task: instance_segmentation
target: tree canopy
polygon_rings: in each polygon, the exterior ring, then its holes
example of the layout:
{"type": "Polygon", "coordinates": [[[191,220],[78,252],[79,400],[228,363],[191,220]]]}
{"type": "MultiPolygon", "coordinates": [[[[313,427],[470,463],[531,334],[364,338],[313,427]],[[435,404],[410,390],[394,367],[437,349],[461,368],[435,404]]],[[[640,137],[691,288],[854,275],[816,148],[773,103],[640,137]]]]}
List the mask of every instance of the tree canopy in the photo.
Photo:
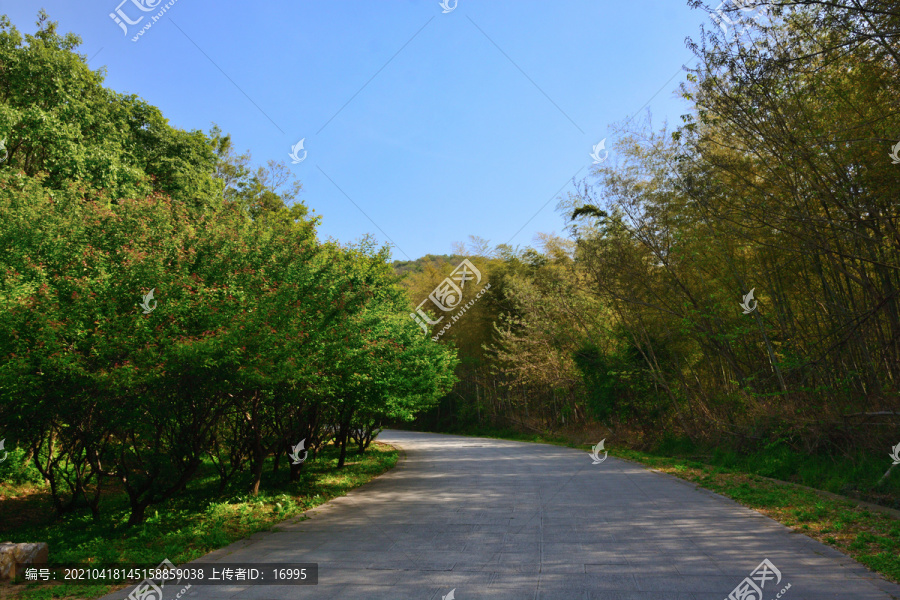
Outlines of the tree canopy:
{"type": "MultiPolygon", "coordinates": [[[[761,12],[759,19],[747,19],[746,3],[726,3],[729,27],[710,27],[688,43],[700,61],[686,73],[681,92],[690,109],[677,127],[654,125],[650,119],[621,122],[610,157],[557,206],[568,227],[568,237],[545,236],[538,248],[475,250],[493,284],[491,300],[479,305],[484,319],[466,319],[451,331],[461,357],[460,379],[451,396],[421,420],[433,427],[483,422],[548,430],[599,424],[637,442],[681,436],[712,446],[740,450],[766,443],[788,444],[800,452],[885,453],[900,430],[900,203],[900,160],[890,157],[900,140],[900,117],[894,105],[900,94],[900,58],[896,43],[900,12],[893,1],[775,1],[749,2],[761,12]]],[[[419,273],[407,265],[412,289],[428,289],[427,263],[419,273]]],[[[716,7],[691,0],[690,4],[712,12],[716,7]]]]}
{"type": "MultiPolygon", "coordinates": [[[[0,412],[7,448],[22,448],[49,485],[58,513],[86,503],[98,516],[104,487],[117,480],[129,496],[132,524],[141,523],[147,507],[181,493],[205,460],[215,463],[224,483],[240,471],[253,473],[252,493],[259,490],[264,462],[274,456],[275,462],[302,441],[314,457],[318,448],[335,438],[342,448],[341,465],[351,436],[362,452],[386,420],[408,420],[442,396],[454,384],[455,352],[430,341],[408,317],[408,301],[389,265],[387,250],[366,239],[356,245],[321,241],[300,197],[301,186],[283,163],[254,167],[250,155],[235,152],[231,138],[215,126],[208,132],[178,130],[147,102],[103,88],[103,72],[89,70],[73,34],[61,35],[42,12],[37,34],[25,37],[0,16],[0,132],[9,154],[0,165],[0,412]]],[[[292,464],[287,476],[297,478],[302,464],[292,464]]]]}

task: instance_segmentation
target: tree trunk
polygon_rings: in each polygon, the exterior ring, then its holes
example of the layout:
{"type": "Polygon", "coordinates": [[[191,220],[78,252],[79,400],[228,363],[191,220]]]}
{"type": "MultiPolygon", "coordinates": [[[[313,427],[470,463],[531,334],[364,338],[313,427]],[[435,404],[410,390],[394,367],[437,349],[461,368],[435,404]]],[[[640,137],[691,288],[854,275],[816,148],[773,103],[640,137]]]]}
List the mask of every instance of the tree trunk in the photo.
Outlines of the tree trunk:
{"type": "Polygon", "coordinates": [[[149,506],[149,502],[147,501],[140,502],[135,499],[130,499],[131,513],[127,525],[129,527],[143,523],[147,506],[149,506]]]}
{"type": "Polygon", "coordinates": [[[289,463],[289,481],[293,482],[299,480],[303,468],[306,463],[304,462],[296,465],[292,463],[294,462],[289,463]]]}
{"type": "Polygon", "coordinates": [[[99,506],[101,496],[102,482],[102,475],[97,474],[97,485],[93,496],[89,503],[90,509],[92,513],[92,518],[96,521],[98,521],[100,517],[99,506]]]}
{"type": "Polygon", "coordinates": [[[349,434],[350,425],[352,418],[352,412],[351,410],[346,419],[341,422],[339,435],[340,441],[340,454],[337,467],[342,469],[345,463],[347,445],[349,434]]]}
{"type": "Polygon", "coordinates": [[[253,479],[249,491],[250,495],[257,496],[260,486],[263,469],[264,457],[261,447],[261,444],[258,442],[254,444],[253,457],[253,464],[252,469],[253,479]]]}

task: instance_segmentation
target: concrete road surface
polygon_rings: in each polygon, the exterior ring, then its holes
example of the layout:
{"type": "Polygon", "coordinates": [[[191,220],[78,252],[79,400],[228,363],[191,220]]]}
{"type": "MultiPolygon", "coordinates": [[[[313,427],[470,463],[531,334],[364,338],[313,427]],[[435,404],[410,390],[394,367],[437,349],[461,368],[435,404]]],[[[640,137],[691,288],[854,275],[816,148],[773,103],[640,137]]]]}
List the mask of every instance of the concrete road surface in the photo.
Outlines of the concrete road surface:
{"type": "MultiPolygon", "coordinates": [[[[282,525],[277,532],[259,534],[203,557],[199,562],[240,563],[319,563],[318,586],[249,585],[165,587],[165,600],[210,600],[338,599],[343,600],[730,600],[876,600],[900,599],[900,585],[891,584],[849,558],[762,515],[694,485],[612,457],[595,465],[587,452],[562,447],[435,434],[385,431],[377,439],[400,447],[406,454],[396,468],[365,486],[309,512],[310,520],[282,525]]],[[[124,598],[133,587],[106,598],[124,598]]]]}

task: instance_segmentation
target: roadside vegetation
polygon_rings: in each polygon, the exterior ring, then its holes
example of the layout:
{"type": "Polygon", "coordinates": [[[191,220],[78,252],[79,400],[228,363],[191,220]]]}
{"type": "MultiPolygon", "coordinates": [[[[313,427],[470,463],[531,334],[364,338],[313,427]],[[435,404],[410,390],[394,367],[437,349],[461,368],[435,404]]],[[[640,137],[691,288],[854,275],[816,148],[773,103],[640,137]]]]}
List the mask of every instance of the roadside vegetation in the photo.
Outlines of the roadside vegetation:
{"type": "MultiPolygon", "coordinates": [[[[0,541],[48,543],[51,563],[158,564],[166,557],[177,565],[281,522],[371,479],[396,463],[397,453],[372,441],[385,422],[408,421],[447,392],[455,380],[456,352],[428,340],[408,315],[409,300],[389,264],[389,250],[366,238],[350,244],[319,240],[318,222],[299,197],[302,187],[283,163],[254,164],[221,130],[187,131],[171,126],[160,110],[139,98],[103,87],[104,70],[90,70],[76,34],[62,34],[41,10],[34,35],[23,35],[0,15],[0,400],[0,541]]],[[[0,592],[31,598],[94,597],[104,588],[2,585],[0,592]]]]}
{"type": "MultiPolygon", "coordinates": [[[[360,486],[393,467],[398,459],[398,452],[390,446],[376,442],[364,453],[351,452],[343,468],[338,468],[341,449],[329,443],[296,481],[286,481],[267,470],[263,480],[263,491],[254,496],[246,492],[252,478],[247,474],[230,482],[225,490],[220,490],[216,468],[208,460],[183,494],[153,508],[141,526],[128,526],[129,506],[127,495],[120,489],[110,488],[104,493],[105,519],[96,522],[87,510],[54,519],[51,498],[46,487],[41,485],[0,483],[0,539],[43,540],[49,544],[53,564],[128,564],[157,565],[165,558],[178,566],[258,532],[277,530],[279,524],[305,518],[302,513],[360,486]]],[[[6,584],[0,584],[0,598],[27,600],[98,597],[116,589],[105,585],[86,586],[34,584],[6,584]]]]}
{"type": "Polygon", "coordinates": [[[608,156],[556,206],[566,235],[544,235],[531,247],[513,247],[473,238],[451,256],[432,256],[396,264],[414,298],[424,298],[461,256],[470,256],[492,288],[444,337],[459,349],[458,382],[435,408],[421,414],[415,426],[434,431],[473,431],[510,428],[544,437],[602,431],[608,447],[627,447],[677,456],[695,456],[704,463],[781,479],[900,508],[900,465],[891,471],[893,449],[900,453],[900,179],[900,54],[896,42],[900,24],[900,4],[883,0],[822,0],[707,3],[689,0],[707,25],[686,41],[696,58],[685,68],[680,94],[686,106],[680,123],[654,123],[650,115],[613,123],[608,156]],[[719,7],[728,14],[718,25],[705,19],[719,7]]]}
{"type": "Polygon", "coordinates": [[[0,136],[6,141],[0,176],[0,437],[10,455],[0,464],[0,483],[42,483],[51,500],[44,508],[58,518],[88,510],[95,521],[108,521],[123,493],[128,501],[128,525],[140,526],[163,505],[189,492],[194,481],[213,468],[221,491],[241,480],[252,497],[265,492],[265,481],[300,482],[332,439],[339,446],[338,468],[343,467],[348,451],[364,452],[384,422],[408,420],[443,396],[454,382],[455,352],[428,340],[408,315],[409,300],[388,263],[389,249],[366,239],[346,245],[317,238],[317,223],[298,196],[302,188],[283,163],[254,167],[248,154],[236,154],[230,137],[214,127],[207,133],[173,128],[155,106],[104,87],[102,70],[90,70],[74,33],[62,35],[41,11],[36,34],[24,36],[0,15],[0,136]]]}

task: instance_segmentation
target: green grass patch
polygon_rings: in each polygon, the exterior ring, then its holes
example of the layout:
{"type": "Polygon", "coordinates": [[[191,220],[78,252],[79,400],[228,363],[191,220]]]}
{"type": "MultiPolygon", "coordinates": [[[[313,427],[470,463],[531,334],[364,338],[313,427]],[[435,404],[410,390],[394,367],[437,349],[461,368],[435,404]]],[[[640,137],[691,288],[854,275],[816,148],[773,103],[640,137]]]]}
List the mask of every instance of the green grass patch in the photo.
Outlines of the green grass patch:
{"type": "Polygon", "coordinates": [[[852,455],[836,454],[815,454],[796,450],[783,441],[777,441],[762,445],[750,452],[740,453],[730,450],[698,446],[684,438],[669,437],[661,441],[648,455],[696,460],[703,464],[716,466],[740,472],[755,474],[856,498],[900,510],[900,472],[896,472],[880,486],[879,481],[891,465],[887,447],[882,454],[869,454],[860,452],[852,455]]]}
{"type": "MultiPolygon", "coordinates": [[[[51,562],[55,564],[74,563],[114,564],[129,563],[155,565],[167,558],[177,566],[256,533],[271,530],[282,522],[362,485],[395,466],[399,452],[388,445],[375,442],[363,455],[349,452],[344,469],[337,470],[338,451],[329,445],[304,467],[299,481],[286,482],[286,464],[274,476],[267,466],[259,495],[254,497],[247,495],[248,479],[235,480],[222,494],[218,492],[219,481],[214,471],[208,464],[182,495],[165,503],[148,508],[146,523],[130,528],[125,526],[128,516],[127,497],[121,493],[105,498],[100,520],[95,522],[89,511],[81,511],[54,521],[48,493],[43,488],[30,484],[0,486],[0,535],[3,541],[49,543],[51,562]]],[[[49,600],[55,598],[95,598],[115,590],[115,587],[32,584],[0,584],[0,597],[21,600],[49,600]]]]}

